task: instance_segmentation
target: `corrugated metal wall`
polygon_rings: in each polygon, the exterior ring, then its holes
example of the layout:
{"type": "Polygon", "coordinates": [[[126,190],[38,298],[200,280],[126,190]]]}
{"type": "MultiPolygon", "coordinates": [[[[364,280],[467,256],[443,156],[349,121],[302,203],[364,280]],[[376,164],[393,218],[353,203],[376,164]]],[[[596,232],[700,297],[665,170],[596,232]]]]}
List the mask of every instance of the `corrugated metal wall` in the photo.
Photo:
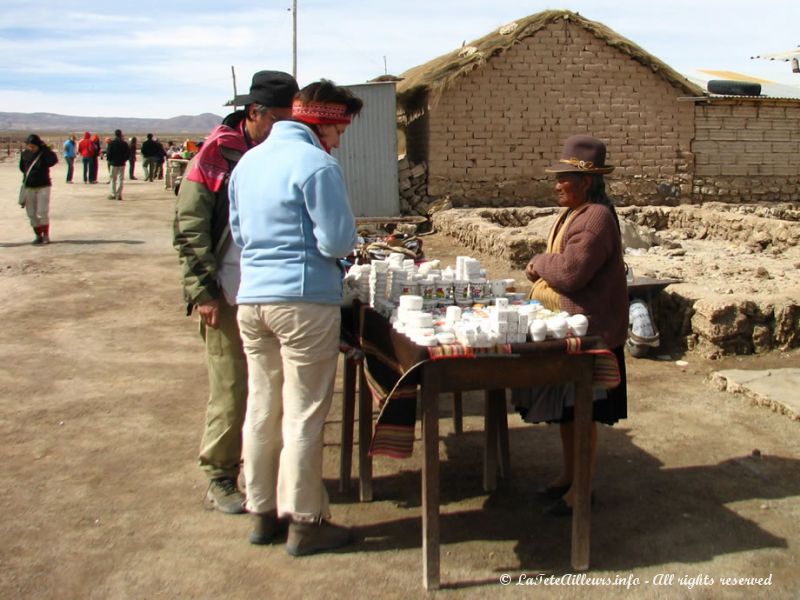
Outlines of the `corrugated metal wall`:
{"type": "Polygon", "coordinates": [[[357,217],[395,216],[400,215],[398,181],[395,82],[382,82],[345,86],[355,95],[364,101],[364,106],[359,116],[354,119],[342,138],[341,147],[332,152],[339,161],[343,170],[353,213],[357,217]]]}

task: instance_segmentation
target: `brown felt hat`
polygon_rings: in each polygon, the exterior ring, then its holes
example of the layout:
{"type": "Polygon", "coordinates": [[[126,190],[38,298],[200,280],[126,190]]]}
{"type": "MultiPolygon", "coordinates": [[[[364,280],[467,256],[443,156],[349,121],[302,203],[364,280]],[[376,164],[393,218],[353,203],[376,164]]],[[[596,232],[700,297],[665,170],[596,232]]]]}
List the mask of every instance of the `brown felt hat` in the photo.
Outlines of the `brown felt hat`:
{"type": "Polygon", "coordinates": [[[605,164],[606,152],[606,145],[598,139],[588,135],[579,134],[569,137],[566,141],[561,156],[558,162],[545,169],[546,173],[569,173],[606,174],[612,172],[615,167],[605,164]]]}

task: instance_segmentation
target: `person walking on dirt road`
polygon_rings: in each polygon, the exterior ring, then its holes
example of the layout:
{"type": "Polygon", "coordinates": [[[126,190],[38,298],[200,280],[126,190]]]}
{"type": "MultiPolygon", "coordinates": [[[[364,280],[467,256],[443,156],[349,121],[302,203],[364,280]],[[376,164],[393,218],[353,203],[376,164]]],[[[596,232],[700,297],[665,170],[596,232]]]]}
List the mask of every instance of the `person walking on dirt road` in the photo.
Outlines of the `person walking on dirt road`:
{"type": "Polygon", "coordinates": [[[49,244],[49,214],[50,196],[52,184],[49,169],[59,161],[56,155],[36,134],[30,134],[26,140],[26,148],[22,153],[20,158],[19,167],[23,174],[23,188],[20,194],[20,205],[25,208],[31,225],[35,233],[34,245],[49,244]]]}

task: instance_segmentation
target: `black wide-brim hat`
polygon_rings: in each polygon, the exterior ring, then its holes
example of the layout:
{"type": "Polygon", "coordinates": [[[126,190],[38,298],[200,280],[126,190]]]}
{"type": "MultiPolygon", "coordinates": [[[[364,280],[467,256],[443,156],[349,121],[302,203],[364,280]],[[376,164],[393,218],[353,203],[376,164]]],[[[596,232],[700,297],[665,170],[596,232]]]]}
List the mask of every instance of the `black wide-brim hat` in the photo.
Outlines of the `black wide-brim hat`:
{"type": "Polygon", "coordinates": [[[572,173],[595,174],[606,174],[612,172],[616,167],[605,164],[606,152],[606,145],[598,139],[584,134],[570,136],[565,142],[561,157],[558,162],[545,169],[546,173],[572,173]]]}
{"type": "Polygon", "coordinates": [[[252,103],[257,103],[270,108],[291,108],[295,94],[299,91],[299,87],[294,77],[288,73],[277,71],[259,71],[253,75],[249,94],[237,95],[230,103],[235,106],[245,106],[252,103]]]}

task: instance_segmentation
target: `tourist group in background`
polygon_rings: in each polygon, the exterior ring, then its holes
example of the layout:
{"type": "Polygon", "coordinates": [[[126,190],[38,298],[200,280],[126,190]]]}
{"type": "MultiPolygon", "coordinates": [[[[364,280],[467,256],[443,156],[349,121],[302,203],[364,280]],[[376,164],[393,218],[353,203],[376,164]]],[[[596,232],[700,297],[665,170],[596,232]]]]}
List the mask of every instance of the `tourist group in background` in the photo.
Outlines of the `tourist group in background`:
{"type": "MultiPolygon", "coordinates": [[[[116,129],[113,137],[106,137],[102,143],[98,133],[84,132],[79,142],[76,135],[68,135],[60,150],[66,166],[65,183],[70,184],[74,183],[76,162],[79,156],[81,160],[83,183],[88,184],[98,184],[99,161],[105,159],[108,165],[109,187],[108,200],[122,200],[126,166],[129,180],[136,180],[135,169],[139,148],[138,139],[134,136],[126,141],[121,130],[116,129]]],[[[36,235],[33,244],[38,246],[50,244],[49,219],[49,210],[52,182],[49,169],[57,163],[58,159],[51,147],[36,134],[29,134],[20,155],[20,166],[23,176],[19,197],[19,206],[26,208],[29,219],[36,235]]],[[[182,156],[183,152],[170,141],[168,149],[151,133],[147,133],[147,139],[141,146],[146,181],[153,181],[164,178],[164,166],[167,156],[182,156]]]]}

